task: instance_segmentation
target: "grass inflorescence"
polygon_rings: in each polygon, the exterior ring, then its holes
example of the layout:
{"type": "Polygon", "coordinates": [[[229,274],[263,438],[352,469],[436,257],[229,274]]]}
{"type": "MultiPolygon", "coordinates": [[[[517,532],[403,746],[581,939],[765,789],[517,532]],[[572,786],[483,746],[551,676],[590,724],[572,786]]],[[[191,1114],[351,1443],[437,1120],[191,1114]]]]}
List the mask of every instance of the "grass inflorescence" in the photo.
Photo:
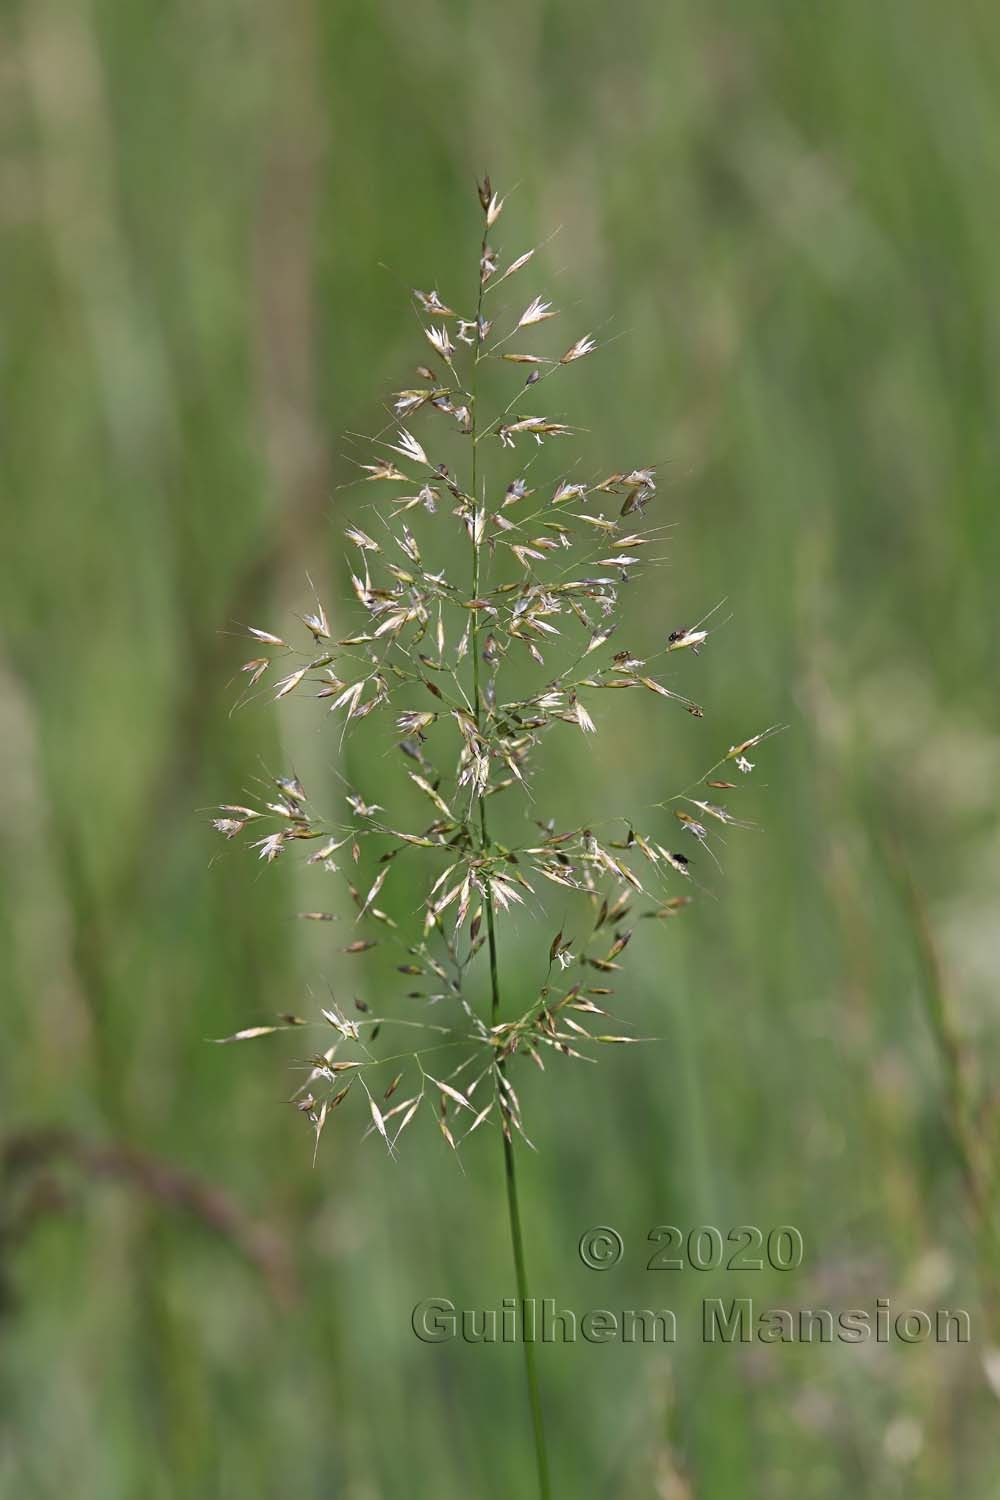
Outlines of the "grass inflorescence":
{"type": "MultiPolygon", "coordinates": [[[[299,851],[317,872],[345,880],[358,933],[340,949],[351,956],[389,945],[397,954],[404,1010],[325,1007],[317,1019],[324,1037],[306,1057],[295,1101],[319,1139],[332,1113],[352,1100],[361,1104],[365,1132],[379,1136],[391,1155],[415,1118],[430,1115],[453,1151],[483,1126],[501,1133],[518,1291],[527,1295],[513,1140],[527,1138],[514,1067],[526,1060],[545,1072],[547,1059],[593,1060],[601,1049],[641,1040],[612,1011],[613,990],[638,917],[674,917],[688,902],[699,855],[718,862],[714,841],[720,829],[752,827],[720,801],[753,774],[752,753],[775,731],[771,727],[724,749],[695,785],[631,819],[600,812],[565,827],[537,806],[531,790],[542,755],[570,753],[554,736],[595,734],[603,698],[634,690],[663,699],[663,710],[702,718],[702,706],[669,683],[675,653],[699,653],[714,630],[717,609],[634,652],[616,642],[623,588],[659,562],[664,530],[655,520],[658,476],[647,462],[582,479],[573,449],[576,433],[555,404],[576,363],[598,351],[594,336],[553,340],[557,309],[533,291],[517,296],[535,251],[504,259],[490,241],[505,204],[487,178],[478,188],[483,224],[474,298],[461,312],[435,290],[413,292],[429,359],[392,399],[392,421],[359,463],[359,483],[385,495],[345,529],[360,626],[338,638],[319,600],[301,619],[304,647],[266,629],[250,628],[257,654],[243,666],[250,689],[316,697],[343,734],[375,715],[390,716],[400,757],[400,804],[426,810],[410,821],[351,787],[339,818],[324,816],[295,775],[275,778],[262,798],[221,807],[214,826],[230,840],[242,836],[268,865],[299,851]],[[573,893],[577,917],[545,935],[537,994],[515,1000],[501,989],[502,922],[520,909],[541,913],[552,890],[573,893]],[[422,884],[422,912],[408,928],[382,907],[383,891],[405,860],[407,888],[422,884]],[[439,562],[451,549],[437,537],[458,526],[468,561],[460,577],[439,562]],[[494,829],[493,809],[501,800],[521,799],[511,836],[494,829]],[[541,453],[557,455],[558,472],[543,478],[541,453]]],[[[542,1495],[549,1493],[542,1421],[531,1345],[525,1345],[542,1495]]],[[[290,1014],[223,1040],[241,1040],[311,1023],[290,1014]]],[[[320,909],[302,915],[321,922],[335,915],[320,909]]]]}

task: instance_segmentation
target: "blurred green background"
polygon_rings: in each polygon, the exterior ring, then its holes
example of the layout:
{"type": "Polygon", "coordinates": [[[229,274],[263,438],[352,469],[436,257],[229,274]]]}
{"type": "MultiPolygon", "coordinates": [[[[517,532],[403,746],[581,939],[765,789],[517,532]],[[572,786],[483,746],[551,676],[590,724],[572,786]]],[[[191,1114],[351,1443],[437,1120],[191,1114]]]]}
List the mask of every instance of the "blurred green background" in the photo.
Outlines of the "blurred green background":
{"type": "MultiPolygon", "coordinates": [[[[219,845],[199,810],[233,797],[266,766],[332,786],[338,735],[320,713],[256,704],[230,717],[245,649],[227,633],[238,620],[280,631],[316,583],[341,630],[351,629],[340,530],[356,513],[348,432],[378,427],[382,400],[422,353],[407,288],[466,297],[477,257],[476,173],[516,190],[497,237],[510,254],[553,235],[529,292],[552,290],[571,338],[592,328],[614,343],[576,369],[565,399],[595,468],[659,463],[658,519],[671,523],[669,570],[632,598],[631,643],[657,638],[727,597],[735,619],[681,675],[708,713],[695,722],[655,701],[617,703],[594,743],[567,735],[556,771],[565,798],[590,810],[679,791],[730,743],[780,720],[789,730],[759,753],[753,809],[767,832],[731,838],[714,895],[634,943],[621,1008],[661,1042],[523,1080],[537,1156],[520,1155],[534,1288],[573,1308],[672,1305],[688,1329],[701,1296],[753,1295],[760,1304],[967,1306],[975,1332],[969,1347],[709,1348],[692,1332],[673,1347],[547,1347],[540,1359],[559,1495],[683,1499],[995,1496],[1000,1454],[989,1368],[993,1199],[970,1194],[954,1123],[988,1179],[996,1134],[997,663],[1000,15],[988,4],[585,3],[263,0],[7,0],[0,45],[3,332],[0,966],[3,987],[0,1493],[5,1497],[531,1495],[531,1455],[518,1349],[417,1343],[409,1309],[431,1294],[480,1308],[513,1293],[497,1142],[484,1131],[469,1145],[463,1174],[432,1132],[410,1135],[397,1165],[348,1118],[330,1123],[313,1171],[307,1128],[285,1099],[295,1038],[218,1050],[205,1040],[364,984],[323,931],[294,922],[308,886],[219,845]],[[794,1275],[644,1271],[651,1226],[797,1224],[807,1255],[794,1275]],[[623,1265],[601,1276],[576,1258],[581,1231],[607,1222],[625,1237],[623,1265]]],[[[364,768],[371,798],[399,771],[389,759],[364,768]]]]}

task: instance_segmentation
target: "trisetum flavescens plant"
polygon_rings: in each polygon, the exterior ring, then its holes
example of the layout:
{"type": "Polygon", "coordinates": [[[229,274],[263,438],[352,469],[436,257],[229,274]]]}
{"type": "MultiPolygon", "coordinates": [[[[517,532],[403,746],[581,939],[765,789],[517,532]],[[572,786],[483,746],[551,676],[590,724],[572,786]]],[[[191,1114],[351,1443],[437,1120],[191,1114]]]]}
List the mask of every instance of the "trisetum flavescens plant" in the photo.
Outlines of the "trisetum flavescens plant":
{"type": "MultiPolygon", "coordinates": [[[[598,347],[590,335],[552,346],[553,307],[539,296],[516,296],[535,251],[503,260],[490,241],[505,204],[486,179],[478,188],[484,223],[474,304],[459,313],[435,291],[413,293],[430,357],[393,401],[393,419],[360,466],[359,484],[379,495],[346,529],[360,628],[338,640],[319,600],[302,619],[305,650],[264,629],[249,628],[260,653],[242,667],[251,690],[314,695],[343,733],[386,714],[402,758],[397,808],[369,803],[364,787],[351,786],[333,818],[316,806],[295,774],[273,778],[257,805],[224,805],[214,826],[230,840],[243,835],[267,864],[299,852],[330,889],[338,875],[353,927],[344,955],[391,947],[402,982],[397,1011],[361,1002],[350,1014],[334,1002],[316,1019],[324,1034],[303,1062],[304,1079],[293,1098],[318,1139],[334,1111],[361,1102],[365,1127],[394,1157],[411,1122],[430,1115],[452,1151],[481,1127],[496,1129],[502,1147],[517,1290],[529,1297],[516,1178],[516,1140],[527,1140],[515,1078],[521,1065],[593,1058],[600,1048],[639,1040],[611,1011],[613,985],[637,917],[670,917],[687,903],[697,854],[715,859],[713,829],[750,826],[719,801],[754,769],[748,756],[773,727],[728,748],[696,784],[633,821],[616,816],[560,827],[532,798],[535,754],[555,736],[593,734],[598,700],[632,688],[658,696],[670,708],[701,718],[701,707],[662,680],[676,653],[699,652],[714,614],[634,652],[616,642],[621,588],[656,554],[663,528],[646,522],[656,498],[655,469],[641,466],[587,479],[565,477],[573,428],[543,412],[575,364],[598,347]],[[553,893],[563,916],[539,961],[540,982],[529,999],[502,989],[501,941],[504,917],[528,906],[542,912],[553,893]],[[409,924],[381,909],[382,891],[396,874],[408,893],[421,888],[422,911],[409,924]],[[468,563],[457,577],[440,568],[458,526],[468,563]],[[486,371],[513,379],[514,393],[487,407],[486,371]],[[560,468],[546,479],[541,470],[553,452],[560,468]],[[508,803],[503,836],[493,812],[508,803]]],[[[523,1342],[541,1495],[550,1491],[533,1345],[523,1342]]],[[[275,1025],[251,1026],[225,1041],[242,1040],[311,1023],[285,1015],[275,1025]]],[[[302,913],[318,922],[339,920],[335,909],[302,913]]]]}

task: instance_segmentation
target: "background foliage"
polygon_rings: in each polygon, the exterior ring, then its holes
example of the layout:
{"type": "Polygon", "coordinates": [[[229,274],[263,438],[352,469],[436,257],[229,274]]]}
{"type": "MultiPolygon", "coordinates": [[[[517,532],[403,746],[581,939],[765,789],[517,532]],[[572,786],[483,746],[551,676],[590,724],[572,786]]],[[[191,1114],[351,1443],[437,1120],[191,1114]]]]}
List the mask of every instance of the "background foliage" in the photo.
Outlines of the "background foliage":
{"type": "MultiPolygon", "coordinates": [[[[483,1307],[512,1292],[496,1144],[476,1136],[462,1175],[439,1143],[413,1135],[399,1167],[350,1128],[328,1128],[315,1172],[304,1122],[283,1104],[294,1047],[215,1050],[204,1039],[365,983],[323,934],[292,920],[304,897],[291,874],[224,857],[198,813],[268,767],[332,786],[337,736],[304,705],[230,713],[242,647],[224,632],[238,620],[276,628],[307,601],[307,570],[335,612],[348,600],[339,536],[353,505],[349,432],[376,427],[380,401],[418,354],[408,287],[468,288],[475,273],[477,171],[518,190],[506,217],[544,252],[568,329],[617,340],[574,372],[573,417],[589,428],[595,466],[658,462],[671,568],[632,602],[637,638],[662,636],[726,596],[735,619],[684,672],[704,722],[629,700],[550,772],[568,806],[612,805],[623,781],[651,802],[682,788],[723,747],[778,719],[791,727],[764,755],[763,834],[732,840],[715,894],[632,945],[627,1009],[661,1043],[526,1086],[539,1156],[522,1161],[529,1248],[536,1287],[571,1307],[674,1305],[683,1322],[701,1295],[753,1294],[762,1303],[967,1305],[978,1337],[969,1349],[872,1349],[552,1348],[541,1359],[561,1493],[613,1497],[994,1496],[1000,1476],[994,1398],[984,1377],[992,1258],[978,1249],[954,1133],[947,1046],[964,1048],[974,1096],[996,1058],[997,434],[996,136],[1000,130],[1000,20],[988,5],[645,3],[370,3],[9,0],[2,17],[3,436],[0,956],[6,1022],[0,1081],[6,1150],[0,1493],[6,1496],[449,1496],[529,1493],[530,1453],[516,1349],[419,1345],[407,1326],[413,1302],[432,1294],[483,1307]],[[796,1278],[655,1277],[642,1271],[647,1229],[660,1222],[798,1224],[808,1251],[796,1278]],[[616,1224],[628,1246],[622,1268],[601,1277],[579,1265],[575,1241],[590,1223],[616,1224]]],[[[390,760],[364,767],[370,796],[394,770],[390,760]]],[[[995,1138],[989,1111],[973,1127],[987,1158],[995,1138]]],[[[506,983],[535,984],[528,954],[506,983]]]]}

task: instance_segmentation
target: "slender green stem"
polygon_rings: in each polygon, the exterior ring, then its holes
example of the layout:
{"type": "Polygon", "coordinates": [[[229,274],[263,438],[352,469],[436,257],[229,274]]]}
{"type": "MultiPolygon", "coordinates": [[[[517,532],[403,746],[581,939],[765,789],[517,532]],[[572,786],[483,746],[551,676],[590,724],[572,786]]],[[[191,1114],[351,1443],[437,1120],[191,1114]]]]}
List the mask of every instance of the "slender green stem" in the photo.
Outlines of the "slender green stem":
{"type": "Polygon", "coordinates": [[[997,1278],[997,1267],[1000,1262],[1000,1236],[996,1225],[997,1180],[990,1156],[976,1127],[976,1108],[967,1071],[965,1051],[953,1014],[952,999],[923,895],[914,879],[893,833],[886,831],[882,838],[882,852],[910,921],[922,971],[922,990],[928,1022],[941,1060],[945,1087],[945,1106],[959,1168],[964,1180],[973,1225],[987,1317],[996,1338],[1000,1333],[1000,1285],[997,1278]]]}
{"type": "Polygon", "coordinates": [[[499,1016],[500,1002],[500,994],[498,974],[494,908],[491,892],[486,903],[487,928],[491,986],[491,1025],[496,1025],[499,1016]]]}
{"type": "MultiPolygon", "coordinates": [[[[533,1429],[539,1500],[550,1500],[551,1494],[544,1421],[536,1363],[534,1343],[523,1336],[523,1321],[529,1293],[518,1195],[514,1149],[508,1126],[502,1132],[509,1223],[518,1295],[522,1312],[522,1346],[524,1351],[527,1388],[533,1429]]],[[[491,979],[492,1015],[494,1024],[500,1008],[500,995],[497,966],[497,951],[492,897],[488,894],[486,904],[491,979]]],[[[503,1072],[504,1064],[501,1060],[498,1066],[503,1072]]]]}
{"type": "MultiPolygon", "coordinates": [[[[472,598],[478,598],[480,586],[480,538],[477,452],[478,448],[478,366],[480,357],[479,330],[483,296],[483,284],[480,273],[473,366],[470,387],[472,456],[471,493],[473,504],[472,531],[472,598]]],[[[523,1316],[529,1295],[517,1185],[514,1149],[508,1126],[505,1121],[502,1133],[508,1214],[517,1288],[523,1316]]],[[[551,1493],[543,1416],[533,1343],[522,1337],[528,1396],[533,1428],[539,1500],[550,1500],[551,1493]]],[[[485,901],[491,988],[491,1024],[496,1025],[501,1005],[501,994],[499,982],[495,914],[492,893],[487,882],[485,901]]],[[[481,729],[480,659],[478,611],[473,611],[472,625],[473,689],[473,709],[477,730],[481,729]]],[[[481,843],[484,852],[491,848],[485,799],[479,795],[481,843]]],[[[485,254],[486,238],[484,233],[481,252],[485,254]]],[[[504,1071],[502,1059],[497,1066],[504,1071]]]]}

